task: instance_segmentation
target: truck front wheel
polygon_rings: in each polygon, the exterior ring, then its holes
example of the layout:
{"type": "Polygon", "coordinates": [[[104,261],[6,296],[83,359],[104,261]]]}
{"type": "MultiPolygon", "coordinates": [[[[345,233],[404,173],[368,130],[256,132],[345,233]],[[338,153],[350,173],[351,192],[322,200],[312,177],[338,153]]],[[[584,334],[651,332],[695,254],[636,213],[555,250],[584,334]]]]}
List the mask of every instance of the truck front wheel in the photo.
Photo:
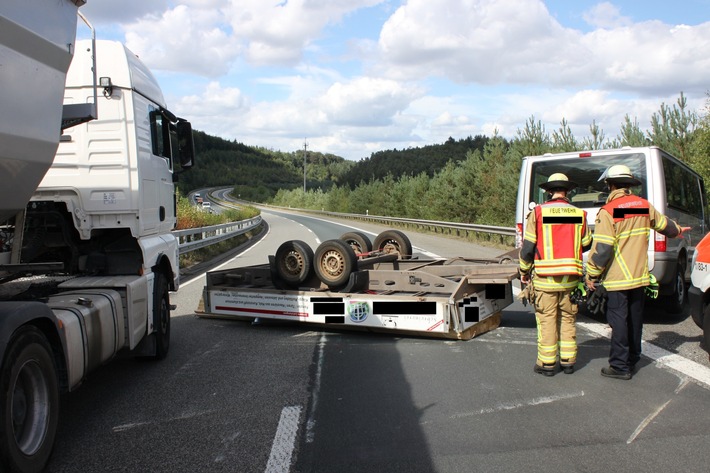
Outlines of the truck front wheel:
{"type": "Polygon", "coordinates": [[[2,410],[0,430],[0,462],[11,471],[38,472],[44,468],[51,454],[58,424],[59,398],[58,383],[50,345],[43,333],[34,326],[27,326],[20,329],[11,342],[0,375],[0,406],[2,410]]]}
{"type": "Polygon", "coordinates": [[[167,279],[163,273],[159,272],[155,275],[154,287],[153,308],[153,318],[156,347],[155,359],[164,359],[167,355],[169,349],[170,339],[170,312],[169,291],[167,279]]]}

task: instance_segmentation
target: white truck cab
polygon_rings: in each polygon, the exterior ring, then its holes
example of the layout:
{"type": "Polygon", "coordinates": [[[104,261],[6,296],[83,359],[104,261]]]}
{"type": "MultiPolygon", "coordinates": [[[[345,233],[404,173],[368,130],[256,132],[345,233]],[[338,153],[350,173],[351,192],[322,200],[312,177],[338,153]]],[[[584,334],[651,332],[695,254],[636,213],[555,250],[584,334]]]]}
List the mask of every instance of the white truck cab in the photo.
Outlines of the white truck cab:
{"type": "Polygon", "coordinates": [[[0,417],[0,471],[43,472],[51,453],[59,418],[59,393],[76,389],[92,370],[111,360],[120,352],[162,360],[168,353],[170,337],[170,292],[179,288],[178,243],[172,232],[176,225],[175,183],[179,174],[193,166],[194,152],[191,124],[169,112],[157,81],[140,59],[118,42],[101,41],[74,41],[78,0],[4,0],[0,4],[0,97],[0,168],[5,173],[1,196],[12,196],[0,209],[0,388],[0,411],[13,414],[0,417]]]}
{"type": "MultiPolygon", "coordinates": [[[[62,225],[53,224],[53,238],[43,247],[25,253],[26,261],[59,260],[79,271],[115,274],[146,274],[157,264],[163,264],[168,272],[171,290],[177,290],[179,284],[177,270],[177,239],[170,233],[176,227],[176,202],[174,184],[179,170],[190,168],[193,158],[190,125],[167,110],[161,90],[153,75],[139,59],[120,42],[96,41],[97,74],[100,85],[97,107],[98,119],[69,128],[62,134],[54,162],[31,198],[26,219],[35,224],[26,229],[40,228],[58,212],[63,213],[62,225]]],[[[67,75],[64,104],[81,104],[93,99],[92,52],[90,41],[78,41],[74,59],[67,75]]]]}

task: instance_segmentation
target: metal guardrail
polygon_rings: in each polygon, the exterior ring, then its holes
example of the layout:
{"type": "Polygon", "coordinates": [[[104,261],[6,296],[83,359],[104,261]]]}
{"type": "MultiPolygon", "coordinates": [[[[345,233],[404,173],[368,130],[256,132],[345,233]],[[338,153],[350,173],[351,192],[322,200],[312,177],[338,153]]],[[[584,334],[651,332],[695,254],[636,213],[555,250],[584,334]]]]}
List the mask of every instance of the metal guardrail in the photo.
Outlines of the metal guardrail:
{"type": "Polygon", "coordinates": [[[177,230],[172,232],[178,239],[179,254],[181,255],[197,249],[206,247],[211,245],[245,233],[261,224],[262,219],[260,215],[250,219],[205,227],[177,230]]]}
{"type": "Polygon", "coordinates": [[[515,238],[517,230],[513,227],[496,226],[443,221],[425,220],[362,214],[341,213],[308,209],[301,209],[273,206],[261,204],[253,204],[257,206],[267,207],[277,209],[281,209],[341,218],[355,219],[383,224],[389,226],[395,224],[434,231],[436,233],[455,233],[459,236],[461,232],[470,233],[477,233],[497,235],[503,240],[509,237],[515,238]]]}
{"type": "MultiPolygon", "coordinates": [[[[501,241],[507,240],[509,243],[508,237],[515,238],[516,232],[515,227],[508,227],[452,222],[414,219],[363,214],[343,213],[275,206],[265,204],[249,203],[257,207],[265,207],[342,218],[361,220],[391,226],[395,225],[406,226],[423,229],[437,233],[455,233],[459,235],[463,233],[478,233],[501,236],[501,241]]],[[[173,234],[178,237],[179,245],[179,253],[182,254],[220,242],[247,232],[260,224],[262,220],[260,215],[246,220],[206,227],[174,231],[173,234]]]]}
{"type": "Polygon", "coordinates": [[[514,227],[508,227],[452,222],[412,219],[395,217],[375,216],[356,214],[346,214],[321,211],[323,212],[313,211],[325,215],[339,216],[347,218],[354,218],[369,221],[383,223],[398,222],[396,223],[422,227],[435,227],[452,230],[461,230],[469,232],[475,232],[492,234],[515,237],[516,231],[514,227]]]}

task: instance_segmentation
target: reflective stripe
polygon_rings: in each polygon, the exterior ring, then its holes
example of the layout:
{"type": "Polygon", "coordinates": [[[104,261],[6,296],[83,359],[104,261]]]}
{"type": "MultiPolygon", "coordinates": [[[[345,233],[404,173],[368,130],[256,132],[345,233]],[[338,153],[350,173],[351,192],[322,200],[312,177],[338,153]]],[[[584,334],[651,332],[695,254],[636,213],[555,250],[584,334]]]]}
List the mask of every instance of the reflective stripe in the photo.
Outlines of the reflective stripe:
{"type": "Polygon", "coordinates": [[[567,275],[565,276],[547,276],[549,277],[536,276],[533,280],[533,287],[537,289],[554,291],[566,289],[572,289],[576,287],[580,279],[578,275],[567,275]]]}

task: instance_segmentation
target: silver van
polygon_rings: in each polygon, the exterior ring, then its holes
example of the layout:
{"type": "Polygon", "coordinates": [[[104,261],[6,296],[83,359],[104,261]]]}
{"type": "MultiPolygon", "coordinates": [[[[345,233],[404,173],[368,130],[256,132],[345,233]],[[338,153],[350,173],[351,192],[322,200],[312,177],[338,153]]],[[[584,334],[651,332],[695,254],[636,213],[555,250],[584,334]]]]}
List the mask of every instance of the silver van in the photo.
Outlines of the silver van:
{"type": "Polygon", "coordinates": [[[586,210],[588,214],[588,224],[592,230],[599,210],[606,202],[608,190],[601,176],[612,165],[623,164],[629,167],[633,173],[643,184],[631,190],[645,198],[658,210],[683,226],[692,227],[682,239],[668,239],[659,233],[651,231],[648,256],[649,268],[661,285],[660,292],[667,305],[668,312],[677,313],[683,310],[687,300],[686,283],[690,276],[690,265],[695,245],[700,241],[708,230],[707,208],[703,179],[687,165],[658,147],[642,147],[548,154],[523,158],[516,207],[516,246],[521,247],[526,216],[533,207],[545,200],[545,192],[539,187],[552,173],[562,172],[579,185],[569,196],[573,204],[586,210]]]}

